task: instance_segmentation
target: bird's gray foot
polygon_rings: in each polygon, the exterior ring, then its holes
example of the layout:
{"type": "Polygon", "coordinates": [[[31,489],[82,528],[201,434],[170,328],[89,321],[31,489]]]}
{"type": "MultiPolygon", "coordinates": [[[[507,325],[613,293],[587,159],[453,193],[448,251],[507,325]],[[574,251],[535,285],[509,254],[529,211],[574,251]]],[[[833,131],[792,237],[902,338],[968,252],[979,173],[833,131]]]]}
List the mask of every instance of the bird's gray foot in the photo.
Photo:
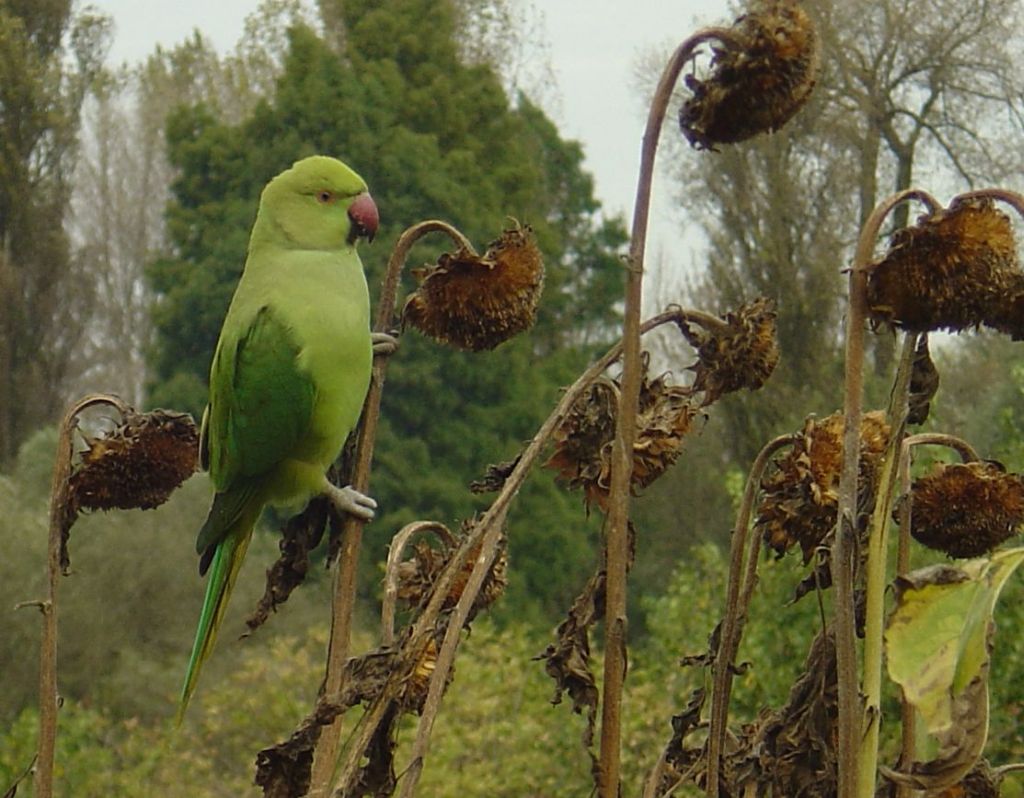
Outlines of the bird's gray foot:
{"type": "Polygon", "coordinates": [[[326,495],[338,511],[351,514],[365,521],[374,519],[377,502],[372,498],[358,491],[351,486],[339,487],[329,484],[325,491],[326,495]]]}
{"type": "Polygon", "coordinates": [[[388,356],[398,350],[399,342],[397,336],[389,333],[379,332],[372,332],[371,337],[373,355],[388,356]]]}

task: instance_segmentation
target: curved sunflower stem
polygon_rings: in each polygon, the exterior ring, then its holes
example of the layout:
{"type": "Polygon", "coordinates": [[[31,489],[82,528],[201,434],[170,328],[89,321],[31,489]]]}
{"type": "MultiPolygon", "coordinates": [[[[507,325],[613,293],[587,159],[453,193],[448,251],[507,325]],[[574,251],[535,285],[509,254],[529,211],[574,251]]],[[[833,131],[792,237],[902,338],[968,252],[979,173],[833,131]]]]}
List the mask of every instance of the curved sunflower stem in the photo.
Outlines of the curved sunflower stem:
{"type": "Polygon", "coordinates": [[[988,188],[967,192],[957,195],[952,202],[976,199],[989,199],[1006,203],[1012,207],[1024,218],[1024,195],[1017,192],[999,188],[988,188]]]}
{"type": "Polygon", "coordinates": [[[683,41],[673,53],[660,78],[650,108],[643,137],[626,278],[623,330],[623,367],[620,402],[612,451],[609,509],[605,527],[606,566],[605,652],[599,761],[597,777],[599,798],[618,798],[620,787],[620,757],[621,701],[626,672],[626,576],[629,556],[628,523],[636,418],[642,370],[639,342],[644,259],[655,158],[658,142],[670,99],[678,77],[701,43],[713,39],[732,44],[736,42],[733,34],[725,28],[705,28],[683,41]]]}
{"type": "Polygon", "coordinates": [[[750,469],[732,536],[726,606],[719,636],[718,650],[715,658],[710,721],[707,746],[707,772],[706,791],[709,796],[719,796],[720,760],[725,738],[733,666],[754,585],[761,538],[757,535],[752,537],[747,552],[747,541],[754,506],[763,473],[771,458],[778,450],[795,442],[798,436],[790,434],[773,439],[759,452],[750,469]]]}
{"type": "Polygon", "coordinates": [[[949,434],[928,432],[908,436],[903,440],[905,456],[909,457],[910,451],[914,446],[931,445],[944,446],[957,452],[963,463],[981,460],[980,454],[969,443],[958,437],[949,434]]]}
{"type": "MultiPolygon", "coordinates": [[[[340,695],[344,684],[345,663],[348,657],[352,618],[355,604],[356,574],[364,522],[351,514],[342,521],[341,544],[333,586],[331,627],[323,692],[330,701],[340,695]]],[[[445,233],[461,248],[473,253],[473,247],[466,237],[450,224],[439,220],[426,220],[409,227],[398,238],[389,259],[374,322],[374,332],[388,332],[394,327],[394,312],[400,278],[412,247],[421,238],[433,232],[445,233]]],[[[382,393],[389,357],[375,357],[368,391],[363,410],[351,483],[356,490],[365,493],[368,489],[370,468],[379,420],[382,393]]],[[[323,729],[315,749],[309,796],[322,796],[326,794],[336,763],[343,719],[339,716],[334,722],[323,729]]]]}
{"type": "Polygon", "coordinates": [[[860,433],[862,410],[864,342],[867,313],[867,271],[882,224],[889,213],[902,202],[915,199],[924,203],[932,213],[940,206],[927,192],[911,189],[889,196],[872,211],[861,232],[850,271],[845,353],[843,464],[840,481],[836,530],[830,560],[835,598],[834,631],[836,642],[838,703],[837,733],[838,798],[853,798],[857,794],[857,764],[861,730],[855,636],[854,582],[855,572],[857,493],[860,452],[860,433]]]}
{"type": "Polygon", "coordinates": [[[395,638],[394,623],[398,593],[398,570],[402,555],[409,541],[414,535],[426,532],[434,532],[443,538],[449,546],[456,540],[446,526],[438,522],[426,521],[418,521],[406,525],[394,536],[390,545],[386,565],[384,582],[385,590],[382,605],[381,634],[381,646],[392,646],[395,638]]]}
{"type": "Polygon", "coordinates": [[[47,561],[47,591],[44,600],[24,604],[38,607],[43,617],[42,639],[40,649],[39,684],[39,738],[34,780],[35,795],[41,798],[50,798],[53,794],[53,781],[59,700],[57,684],[57,638],[58,630],[57,597],[59,579],[63,571],[61,554],[65,537],[75,519],[76,513],[72,506],[69,481],[71,474],[74,449],[73,439],[79,415],[88,408],[98,405],[114,406],[123,417],[130,411],[130,407],[118,397],[105,394],[89,394],[69,407],[61,421],[51,484],[47,561]]]}
{"type": "Polygon", "coordinates": [[[720,318],[706,312],[692,309],[686,309],[678,308],[678,312],[680,313],[683,320],[697,324],[710,332],[716,333],[722,335],[728,335],[732,333],[732,329],[727,322],[720,318]]]}
{"type": "MultiPolygon", "coordinates": [[[[914,446],[927,445],[941,445],[955,450],[963,462],[978,461],[979,455],[968,443],[954,436],[938,433],[921,433],[905,437],[902,443],[899,468],[900,494],[903,498],[898,509],[899,538],[897,552],[896,577],[904,576],[910,569],[910,548],[912,517],[912,502],[910,498],[912,485],[911,476],[911,453],[914,446]]],[[[906,770],[916,758],[916,711],[911,703],[902,698],[901,703],[901,749],[898,769],[906,770]]],[[[911,798],[916,791],[905,785],[898,785],[896,798],[911,798]]]]}
{"type": "Polygon", "coordinates": [[[858,791],[860,796],[873,796],[875,792],[881,712],[881,674],[883,655],[884,606],[888,549],[888,535],[908,410],[910,376],[918,335],[906,334],[887,413],[890,428],[889,440],[878,467],[878,488],[870,524],[866,568],[865,627],[863,657],[864,728],[859,759],[858,791]]]}

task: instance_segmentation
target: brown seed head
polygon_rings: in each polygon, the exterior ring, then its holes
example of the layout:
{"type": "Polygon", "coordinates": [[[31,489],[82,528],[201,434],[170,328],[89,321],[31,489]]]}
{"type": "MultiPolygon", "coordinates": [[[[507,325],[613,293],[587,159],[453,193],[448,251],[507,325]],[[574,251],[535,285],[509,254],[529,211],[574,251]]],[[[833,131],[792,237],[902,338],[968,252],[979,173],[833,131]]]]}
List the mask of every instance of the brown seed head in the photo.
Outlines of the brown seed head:
{"type": "Polygon", "coordinates": [[[776,328],[776,314],[774,302],[768,298],[760,297],[725,315],[723,319],[728,326],[728,333],[715,329],[706,329],[695,324],[680,324],[684,336],[697,350],[699,361],[692,369],[695,373],[693,390],[704,392],[703,405],[711,404],[723,395],[744,388],[756,390],[763,386],[774,370],[780,358],[776,328]]]}
{"type": "Polygon", "coordinates": [[[1000,328],[1000,323],[1011,325],[1006,304],[1021,280],[1010,218],[995,207],[991,200],[958,201],[947,209],[919,219],[916,225],[895,231],[885,257],[871,265],[868,278],[868,300],[871,317],[875,322],[890,323],[912,332],[925,332],[942,329],[957,331],[986,324],[1000,328]]]}
{"type": "Polygon", "coordinates": [[[543,284],[544,266],[530,227],[517,225],[504,231],[500,238],[490,244],[484,255],[478,256],[464,251],[443,254],[435,265],[427,265],[413,272],[421,284],[407,299],[403,312],[403,321],[441,342],[472,351],[490,350],[533,325],[543,284]]]}
{"type": "Polygon", "coordinates": [[[915,481],[912,487],[911,535],[925,547],[945,552],[952,557],[976,557],[988,553],[1017,532],[1024,521],[1024,482],[1020,475],[1007,473],[999,464],[988,461],[978,461],[963,464],[937,465],[930,474],[915,481]]]}
{"type": "Polygon", "coordinates": [[[806,13],[795,0],[761,0],[754,3],[750,12],[738,18],[729,30],[741,45],[723,44],[714,48],[710,76],[703,81],[691,75],[686,77],[686,85],[694,94],[680,109],[679,120],[682,131],[693,147],[700,149],[714,149],[716,144],[740,142],[762,132],[773,132],[783,126],[807,101],[815,84],[819,63],[819,42],[814,26],[806,13]]]}
{"type": "MultiPolygon", "coordinates": [[[[611,479],[611,456],[620,392],[619,381],[604,376],[595,381],[587,392],[575,404],[554,434],[555,450],[544,466],[555,470],[560,478],[574,488],[583,487],[587,505],[595,504],[606,511],[611,479]]],[[[645,374],[642,380],[638,404],[632,480],[632,489],[636,491],[651,484],[678,458],[683,443],[699,410],[690,387],[669,385],[665,374],[652,381],[645,374]]]]}
{"type": "Polygon", "coordinates": [[[129,412],[119,426],[101,437],[88,440],[88,447],[70,479],[70,494],[76,507],[84,509],[151,509],[165,502],[173,491],[196,471],[198,456],[198,434],[191,415],[161,410],[141,414],[129,412]]]}
{"type": "MultiPolygon", "coordinates": [[[[764,543],[780,556],[799,543],[805,564],[833,529],[837,518],[838,490],[842,467],[842,438],[844,419],[840,412],[819,421],[810,416],[805,423],[801,436],[787,452],[774,460],[774,471],[763,478],[761,484],[762,493],[755,528],[763,535],[764,543]]],[[[861,429],[861,456],[858,490],[873,495],[876,467],[887,443],[889,431],[880,410],[863,415],[861,429]]]]}
{"type": "MultiPolygon", "coordinates": [[[[418,607],[427,599],[438,577],[472,527],[474,520],[463,521],[461,532],[451,541],[443,541],[440,550],[421,540],[414,545],[412,558],[398,565],[398,598],[411,607],[418,607]]],[[[488,607],[502,596],[507,586],[507,567],[508,561],[507,540],[503,534],[500,540],[498,553],[474,603],[470,618],[474,617],[479,611],[488,607]]],[[[470,554],[456,578],[443,606],[444,610],[453,608],[461,597],[480,551],[479,544],[470,554]]]]}

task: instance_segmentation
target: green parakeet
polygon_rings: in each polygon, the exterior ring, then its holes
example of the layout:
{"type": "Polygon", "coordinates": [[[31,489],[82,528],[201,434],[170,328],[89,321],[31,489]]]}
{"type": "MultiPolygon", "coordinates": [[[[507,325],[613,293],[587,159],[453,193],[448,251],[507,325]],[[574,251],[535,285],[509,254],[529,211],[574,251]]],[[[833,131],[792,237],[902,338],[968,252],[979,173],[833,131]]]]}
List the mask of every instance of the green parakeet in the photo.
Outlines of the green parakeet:
{"type": "Polygon", "coordinates": [[[374,236],[379,214],[362,178],[340,161],[321,155],[303,159],[273,179],[263,190],[243,272],[229,308],[211,365],[209,400],[201,425],[200,456],[216,491],[209,514],[197,537],[201,576],[209,570],[209,580],[181,696],[179,721],[195,688],[200,669],[209,656],[254,527],[265,504],[294,505],[318,494],[326,494],[338,508],[369,520],[377,503],[350,487],[337,489],[324,475],[358,420],[369,384],[373,352],[367,283],[355,246],[357,238],[374,236]]]}

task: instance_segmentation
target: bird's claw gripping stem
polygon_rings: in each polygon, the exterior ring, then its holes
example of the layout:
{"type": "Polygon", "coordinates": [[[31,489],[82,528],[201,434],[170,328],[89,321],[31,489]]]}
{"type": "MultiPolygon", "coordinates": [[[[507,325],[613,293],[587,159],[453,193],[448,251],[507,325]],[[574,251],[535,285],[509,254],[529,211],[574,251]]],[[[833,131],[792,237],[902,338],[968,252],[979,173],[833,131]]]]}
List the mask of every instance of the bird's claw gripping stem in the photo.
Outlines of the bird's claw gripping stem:
{"type": "Polygon", "coordinates": [[[399,348],[399,342],[397,336],[390,333],[380,332],[372,332],[371,339],[372,349],[374,356],[388,356],[394,353],[399,348]]]}
{"type": "Polygon", "coordinates": [[[330,484],[325,494],[339,512],[345,512],[355,516],[365,521],[374,519],[377,502],[372,498],[360,492],[351,486],[339,487],[330,484]]]}

